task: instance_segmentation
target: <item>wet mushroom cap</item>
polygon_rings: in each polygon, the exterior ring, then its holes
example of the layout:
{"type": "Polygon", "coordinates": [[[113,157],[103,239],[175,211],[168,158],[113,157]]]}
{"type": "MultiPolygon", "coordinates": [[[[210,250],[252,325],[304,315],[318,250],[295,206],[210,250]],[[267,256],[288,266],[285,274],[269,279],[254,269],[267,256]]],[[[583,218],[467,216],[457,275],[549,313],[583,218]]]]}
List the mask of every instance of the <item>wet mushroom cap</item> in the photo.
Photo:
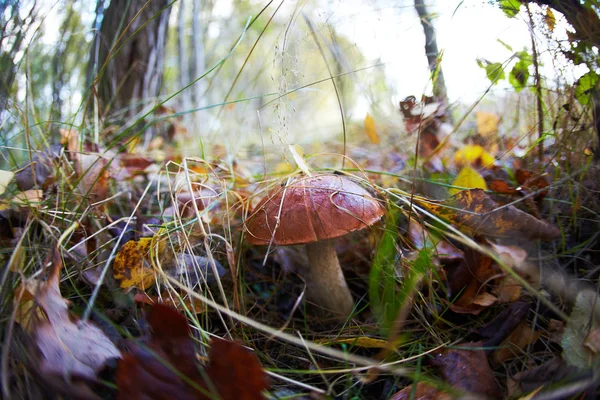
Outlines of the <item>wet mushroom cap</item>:
{"type": "Polygon", "coordinates": [[[291,245],[306,244],[342,236],[354,231],[363,229],[376,223],[384,214],[385,210],[381,205],[368,191],[349,179],[339,175],[326,174],[310,177],[302,177],[285,186],[280,187],[262,200],[246,222],[247,240],[252,245],[291,245]]]}

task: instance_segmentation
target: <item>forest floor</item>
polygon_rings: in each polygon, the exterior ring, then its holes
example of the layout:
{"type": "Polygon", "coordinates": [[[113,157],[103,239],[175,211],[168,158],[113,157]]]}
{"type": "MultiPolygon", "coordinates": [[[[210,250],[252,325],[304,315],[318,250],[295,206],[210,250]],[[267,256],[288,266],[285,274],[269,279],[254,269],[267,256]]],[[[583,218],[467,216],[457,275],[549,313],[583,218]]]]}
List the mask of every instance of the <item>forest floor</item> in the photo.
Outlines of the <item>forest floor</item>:
{"type": "Polygon", "coordinates": [[[405,108],[405,139],[379,137],[375,121],[367,116],[360,138],[347,147],[345,155],[330,152],[339,142],[306,148],[250,148],[245,157],[228,155],[220,145],[213,148],[211,158],[184,158],[168,132],[181,132],[180,120],[154,130],[147,144],[141,134],[127,141],[110,127],[100,134],[105,146],[91,143],[80,131],[62,130],[62,141],[44,149],[31,149],[29,162],[11,171],[0,171],[0,226],[2,367],[1,384],[4,398],[177,398],[181,399],[330,398],[392,399],[501,398],[595,398],[599,391],[600,303],[597,299],[600,270],[600,165],[588,142],[564,135],[542,149],[532,140],[498,135],[498,118],[482,112],[475,135],[447,126],[442,109],[421,113],[415,103],[405,108]],[[344,272],[340,283],[310,267],[333,264],[336,256],[344,272]],[[309,243],[318,239],[328,243],[317,250],[309,243]],[[344,297],[344,277],[352,298],[344,297]],[[260,237],[258,225],[272,234],[260,237]],[[315,182],[327,180],[329,186],[317,187],[315,182]],[[322,249],[333,245],[335,255],[322,249]]]}

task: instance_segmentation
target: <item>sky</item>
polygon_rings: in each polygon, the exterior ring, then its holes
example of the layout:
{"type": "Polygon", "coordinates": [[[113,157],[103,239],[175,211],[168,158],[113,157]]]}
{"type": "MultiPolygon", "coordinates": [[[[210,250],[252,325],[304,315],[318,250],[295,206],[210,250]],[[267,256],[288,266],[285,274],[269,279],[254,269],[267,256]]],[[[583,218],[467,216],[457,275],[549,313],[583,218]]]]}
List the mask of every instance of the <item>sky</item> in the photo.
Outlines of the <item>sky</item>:
{"type": "MultiPolygon", "coordinates": [[[[433,21],[437,34],[438,47],[443,53],[442,66],[451,101],[473,102],[490,86],[485,73],[477,64],[476,60],[481,57],[494,62],[502,62],[508,59],[512,54],[498,39],[511,46],[514,51],[531,48],[531,40],[526,13],[522,11],[514,18],[509,18],[495,5],[485,0],[438,0],[425,2],[434,17],[433,21]]],[[[424,54],[424,40],[423,29],[415,11],[413,0],[391,1],[342,0],[329,3],[327,20],[336,28],[338,33],[346,36],[355,43],[370,60],[380,59],[385,64],[389,82],[400,98],[423,93],[428,83],[429,75],[424,54]]],[[[546,77],[553,78],[552,54],[546,53],[540,58],[545,67],[543,72],[546,77]]],[[[565,21],[558,18],[555,34],[558,38],[566,38],[565,21]]],[[[500,84],[497,89],[507,88],[508,84],[500,84]]]]}

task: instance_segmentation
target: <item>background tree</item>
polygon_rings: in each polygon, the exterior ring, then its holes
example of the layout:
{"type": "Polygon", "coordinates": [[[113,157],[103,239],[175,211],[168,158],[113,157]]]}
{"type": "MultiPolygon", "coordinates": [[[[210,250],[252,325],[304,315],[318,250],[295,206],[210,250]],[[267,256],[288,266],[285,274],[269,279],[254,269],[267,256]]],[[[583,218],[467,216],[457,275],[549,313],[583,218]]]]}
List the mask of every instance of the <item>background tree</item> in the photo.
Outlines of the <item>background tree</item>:
{"type": "Polygon", "coordinates": [[[0,123],[2,120],[2,111],[5,109],[17,71],[19,62],[17,55],[22,49],[24,42],[28,33],[35,23],[37,14],[36,1],[5,0],[0,2],[0,123]]]}
{"type": "Polygon", "coordinates": [[[414,5],[419,17],[425,36],[425,51],[430,71],[432,75],[433,87],[433,95],[445,104],[448,104],[448,99],[446,86],[442,69],[440,62],[440,55],[437,44],[436,34],[431,17],[423,0],[415,0],[414,5]]]}
{"type": "MultiPolygon", "coordinates": [[[[167,25],[171,8],[168,0],[112,0],[106,11],[102,13],[97,45],[92,47],[90,59],[91,69],[95,77],[94,86],[99,103],[100,111],[104,113],[114,110],[128,108],[130,116],[140,110],[140,102],[158,96],[162,85],[163,73],[164,52],[166,41],[167,25]]],[[[102,12],[102,7],[98,6],[96,12],[102,12]]]]}

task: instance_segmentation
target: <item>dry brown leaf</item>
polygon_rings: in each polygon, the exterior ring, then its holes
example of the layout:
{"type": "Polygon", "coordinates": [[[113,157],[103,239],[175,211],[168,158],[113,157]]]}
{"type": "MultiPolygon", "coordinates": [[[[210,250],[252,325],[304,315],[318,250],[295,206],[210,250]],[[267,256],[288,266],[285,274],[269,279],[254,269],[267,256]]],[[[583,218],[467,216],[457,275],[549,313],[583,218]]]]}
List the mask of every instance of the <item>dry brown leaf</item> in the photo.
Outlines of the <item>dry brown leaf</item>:
{"type": "Polygon", "coordinates": [[[106,199],[108,195],[108,187],[109,169],[108,171],[109,160],[98,154],[91,154],[75,153],[73,156],[76,174],[79,180],[79,187],[83,196],[91,203],[95,203],[106,199]]]}
{"type": "Polygon", "coordinates": [[[512,302],[518,300],[521,296],[522,290],[522,286],[512,275],[508,275],[503,278],[493,290],[493,291],[498,297],[499,302],[502,303],[512,302]]]}
{"type": "Polygon", "coordinates": [[[43,200],[43,191],[38,189],[32,189],[17,193],[12,200],[13,204],[20,206],[36,206],[40,204],[43,200]]]}
{"type": "Polygon", "coordinates": [[[559,238],[561,234],[560,230],[551,224],[536,218],[512,206],[501,206],[494,201],[481,189],[463,190],[442,203],[419,200],[420,205],[435,214],[462,228],[470,231],[477,235],[497,237],[512,237],[510,238],[553,240],[559,238]]]}
{"type": "MultiPolygon", "coordinates": [[[[35,301],[44,314],[42,319],[38,313],[36,318],[21,319],[21,323],[31,322],[31,331],[34,338],[33,342],[39,357],[38,367],[41,375],[47,382],[58,388],[64,388],[68,391],[72,379],[95,381],[98,372],[103,369],[110,360],[120,357],[120,352],[104,333],[104,332],[91,322],[79,320],[69,313],[67,301],[61,296],[59,285],[60,272],[62,268],[62,260],[59,250],[55,247],[48,278],[46,282],[38,282],[26,281],[24,293],[34,290],[35,301]]],[[[29,312],[36,312],[34,307],[29,312]]],[[[20,299],[26,300],[27,296],[20,299]]]]}
{"type": "Polygon", "coordinates": [[[413,390],[414,385],[410,385],[404,388],[390,397],[389,400],[411,400],[409,399],[418,400],[449,400],[453,398],[449,394],[438,389],[426,383],[422,382],[417,382],[414,396],[411,397],[413,390]]]}
{"type": "Polygon", "coordinates": [[[181,300],[179,297],[172,298],[168,292],[163,292],[160,299],[158,296],[150,296],[146,293],[137,293],[134,297],[134,302],[146,304],[153,306],[160,303],[174,308],[181,312],[185,312],[188,310],[196,314],[200,314],[206,310],[206,308],[202,302],[193,297],[182,296],[181,300]]]}
{"type": "Polygon", "coordinates": [[[439,368],[441,374],[446,381],[455,388],[466,391],[473,394],[477,394],[487,396],[491,398],[498,398],[502,397],[502,392],[494,380],[493,373],[485,353],[481,348],[483,346],[481,342],[461,343],[460,348],[446,349],[439,352],[433,359],[432,364],[439,368]]]}
{"type": "Polygon", "coordinates": [[[529,324],[522,322],[500,345],[492,354],[492,359],[495,364],[498,365],[511,358],[518,357],[525,347],[535,342],[541,336],[542,332],[533,330],[533,329],[529,324]]]}

